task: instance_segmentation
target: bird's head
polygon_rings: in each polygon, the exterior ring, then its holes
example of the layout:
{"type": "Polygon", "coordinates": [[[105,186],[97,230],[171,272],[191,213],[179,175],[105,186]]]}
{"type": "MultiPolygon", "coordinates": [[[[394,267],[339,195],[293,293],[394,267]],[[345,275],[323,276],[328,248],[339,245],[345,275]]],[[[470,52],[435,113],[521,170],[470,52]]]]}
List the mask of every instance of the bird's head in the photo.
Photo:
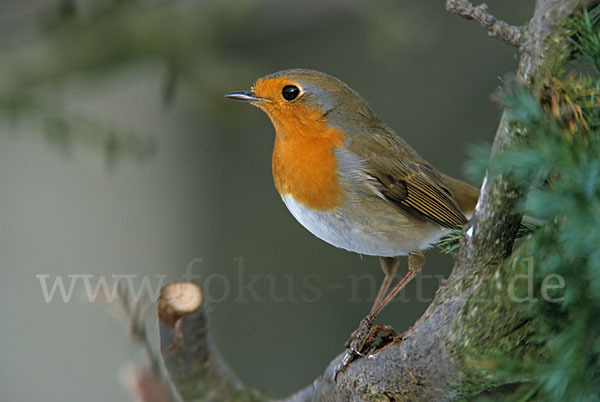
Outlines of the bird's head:
{"type": "Polygon", "coordinates": [[[372,111],[364,99],[347,85],[336,78],[320,72],[303,69],[291,69],[274,73],[257,80],[250,91],[239,91],[228,93],[226,97],[251,103],[264,111],[270,118],[278,134],[285,132],[298,132],[313,131],[316,126],[340,129],[345,133],[351,135],[366,126],[382,124],[372,111]],[[302,127],[313,128],[312,130],[301,130],[302,127]]]}

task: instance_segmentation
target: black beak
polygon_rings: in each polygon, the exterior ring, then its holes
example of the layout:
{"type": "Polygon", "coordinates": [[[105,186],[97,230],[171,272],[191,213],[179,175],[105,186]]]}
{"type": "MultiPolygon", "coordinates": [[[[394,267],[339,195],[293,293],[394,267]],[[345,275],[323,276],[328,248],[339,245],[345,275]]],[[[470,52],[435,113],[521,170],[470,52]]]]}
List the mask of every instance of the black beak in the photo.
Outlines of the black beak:
{"type": "Polygon", "coordinates": [[[236,91],[225,94],[225,97],[240,101],[249,102],[258,102],[262,100],[263,99],[258,97],[251,91],[236,91]]]}

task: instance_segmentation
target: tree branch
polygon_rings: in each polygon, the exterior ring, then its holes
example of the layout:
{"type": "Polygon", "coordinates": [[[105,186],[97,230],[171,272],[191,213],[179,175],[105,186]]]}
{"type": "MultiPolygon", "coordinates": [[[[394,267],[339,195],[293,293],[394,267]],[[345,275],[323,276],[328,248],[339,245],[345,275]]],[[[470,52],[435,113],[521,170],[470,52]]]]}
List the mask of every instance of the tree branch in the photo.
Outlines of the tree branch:
{"type": "Polygon", "coordinates": [[[487,31],[489,36],[498,39],[518,48],[522,45],[522,28],[510,25],[503,21],[496,18],[488,12],[488,7],[485,3],[475,7],[469,0],[446,0],[446,10],[454,14],[476,22],[482,26],[487,31]]]}
{"type": "MultiPolygon", "coordinates": [[[[493,355],[517,361],[539,358],[543,339],[533,338],[533,334],[539,335],[536,319],[515,303],[507,291],[514,275],[524,272],[524,265],[517,263],[530,254],[527,241],[509,258],[521,217],[517,211],[517,205],[522,196],[522,190],[510,175],[487,175],[484,181],[476,211],[466,227],[453,270],[445,285],[441,286],[426,312],[412,327],[389,344],[368,356],[355,361],[333,381],[333,372],[342,355],[333,360],[322,376],[311,385],[286,399],[291,402],[310,401],[359,401],[363,400],[396,401],[449,400],[472,397],[488,389],[504,384],[532,380],[525,375],[501,376],[485,368],[494,364],[493,355]]],[[[515,28],[490,16],[484,6],[473,7],[468,1],[447,0],[446,5],[451,11],[479,22],[495,37],[521,47],[518,75],[532,85],[565,68],[571,43],[561,29],[575,13],[598,4],[600,0],[537,0],[534,14],[527,26],[517,35],[515,28]]],[[[176,349],[177,359],[166,355],[167,368],[177,388],[193,389],[192,395],[224,395],[241,400],[252,393],[246,390],[225,367],[208,336],[206,311],[200,309],[183,319],[182,330],[184,342],[176,349]]],[[[495,136],[493,153],[502,152],[515,140],[508,124],[508,116],[503,114],[495,136]]],[[[168,327],[170,334],[162,334],[165,325],[161,323],[161,345],[172,345],[174,328],[168,327]],[[166,335],[172,336],[170,342],[165,339],[166,335]]]]}
{"type": "Polygon", "coordinates": [[[200,287],[192,282],[175,282],[163,286],[157,307],[159,319],[160,347],[167,372],[174,387],[184,401],[202,400],[207,401],[259,401],[264,398],[259,392],[246,389],[227,366],[212,342],[208,328],[208,310],[200,287]]]}

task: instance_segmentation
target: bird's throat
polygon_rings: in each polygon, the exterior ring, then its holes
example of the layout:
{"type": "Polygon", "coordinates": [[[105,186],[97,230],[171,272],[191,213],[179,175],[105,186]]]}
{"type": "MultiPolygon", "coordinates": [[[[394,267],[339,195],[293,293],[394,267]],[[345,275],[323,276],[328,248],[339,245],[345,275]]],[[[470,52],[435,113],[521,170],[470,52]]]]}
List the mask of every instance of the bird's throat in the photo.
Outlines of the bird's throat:
{"type": "Polygon", "coordinates": [[[343,147],[345,134],[335,129],[326,128],[324,122],[317,121],[312,124],[295,126],[295,132],[290,132],[284,127],[274,124],[277,132],[273,151],[272,164],[274,183],[281,196],[292,196],[296,202],[315,210],[332,210],[341,204],[341,189],[337,172],[338,162],[335,153],[335,147],[343,147]]]}

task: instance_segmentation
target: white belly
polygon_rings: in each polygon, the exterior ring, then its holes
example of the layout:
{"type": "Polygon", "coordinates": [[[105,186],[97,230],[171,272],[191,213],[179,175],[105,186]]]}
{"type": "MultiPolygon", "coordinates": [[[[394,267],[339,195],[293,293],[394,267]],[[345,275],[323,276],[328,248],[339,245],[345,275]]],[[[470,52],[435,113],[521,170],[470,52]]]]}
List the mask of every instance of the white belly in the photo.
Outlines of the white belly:
{"type": "Polygon", "coordinates": [[[406,255],[410,252],[427,248],[438,240],[443,234],[441,230],[434,231],[424,240],[418,241],[407,237],[402,232],[402,227],[393,227],[395,222],[392,217],[384,222],[359,222],[349,219],[348,215],[340,210],[326,211],[315,211],[306,207],[299,203],[291,195],[283,195],[282,198],[290,212],[306,229],[319,238],[337,247],[361,254],[388,257],[406,255]],[[387,230],[375,230],[383,224],[387,230]]]}

